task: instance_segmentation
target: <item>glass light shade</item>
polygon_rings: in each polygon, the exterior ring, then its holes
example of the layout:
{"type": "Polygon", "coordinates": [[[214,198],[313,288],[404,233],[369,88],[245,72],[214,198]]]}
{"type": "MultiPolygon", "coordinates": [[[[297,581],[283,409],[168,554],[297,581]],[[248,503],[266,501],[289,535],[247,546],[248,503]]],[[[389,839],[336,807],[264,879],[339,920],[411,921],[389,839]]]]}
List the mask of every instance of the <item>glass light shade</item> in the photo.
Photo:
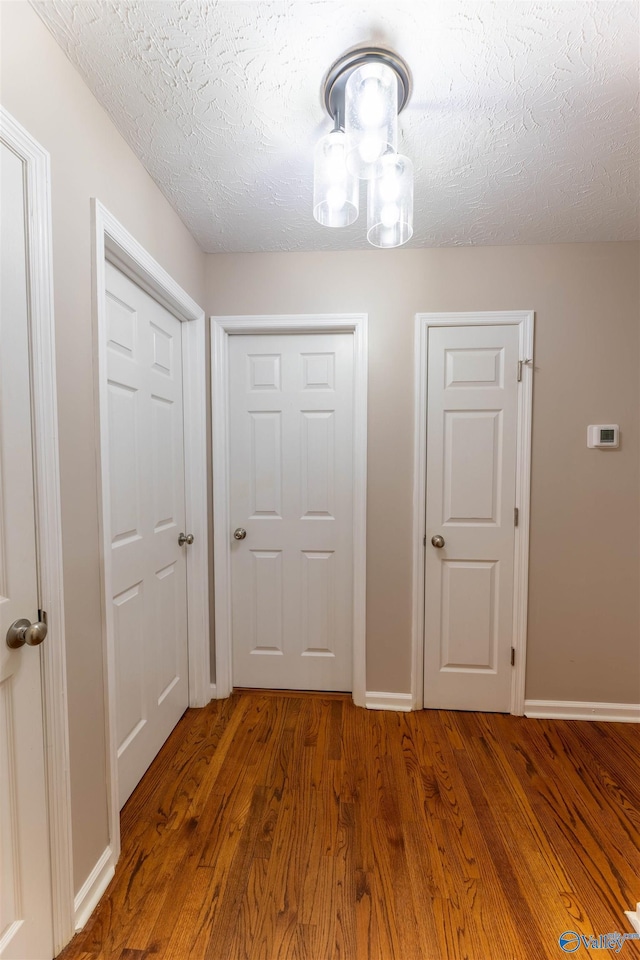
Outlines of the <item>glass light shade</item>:
{"type": "Polygon", "coordinates": [[[375,246],[386,248],[399,246],[407,242],[413,234],[413,164],[409,158],[396,154],[387,154],[378,161],[375,176],[368,182],[367,215],[367,240],[375,246]]]}
{"type": "Polygon", "coordinates": [[[348,77],[345,88],[345,132],[347,140],[347,163],[349,170],[361,179],[370,179],[376,175],[376,163],[383,155],[397,151],[397,129],[398,83],[396,73],[384,63],[371,62],[358,68],[348,77]]]}
{"type": "Polygon", "coordinates": [[[332,227],[342,227],[350,225],[357,219],[359,210],[359,180],[347,170],[345,134],[341,131],[336,130],[321,138],[317,145],[314,157],[314,183],[313,216],[321,225],[332,227]]]}

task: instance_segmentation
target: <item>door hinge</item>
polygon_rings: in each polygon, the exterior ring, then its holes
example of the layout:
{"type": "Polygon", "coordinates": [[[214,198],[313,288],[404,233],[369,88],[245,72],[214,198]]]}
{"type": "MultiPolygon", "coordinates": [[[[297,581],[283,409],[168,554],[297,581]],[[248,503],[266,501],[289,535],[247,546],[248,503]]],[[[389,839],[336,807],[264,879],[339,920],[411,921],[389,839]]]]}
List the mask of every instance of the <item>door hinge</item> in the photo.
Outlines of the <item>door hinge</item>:
{"type": "Polygon", "coordinates": [[[519,522],[519,509],[518,507],[514,507],[514,526],[518,528],[519,522]]]}
{"type": "Polygon", "coordinates": [[[529,359],[519,360],[517,367],[517,381],[520,382],[522,381],[522,371],[523,365],[529,364],[533,364],[533,359],[529,359]]]}
{"type": "Polygon", "coordinates": [[[515,648],[511,646],[511,657],[510,661],[512,666],[516,665],[515,664],[515,648]]]}

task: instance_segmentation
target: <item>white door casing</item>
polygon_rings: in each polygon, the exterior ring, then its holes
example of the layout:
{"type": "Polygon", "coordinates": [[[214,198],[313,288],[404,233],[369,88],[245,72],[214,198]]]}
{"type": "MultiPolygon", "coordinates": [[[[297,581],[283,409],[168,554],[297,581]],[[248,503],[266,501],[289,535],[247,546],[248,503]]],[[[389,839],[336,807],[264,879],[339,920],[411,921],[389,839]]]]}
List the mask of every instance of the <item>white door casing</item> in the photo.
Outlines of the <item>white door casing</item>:
{"type": "Polygon", "coordinates": [[[112,597],[115,648],[119,802],[122,807],[188,705],[186,552],[190,547],[178,543],[179,534],[185,532],[185,506],[182,391],[181,322],[112,264],[106,263],[106,315],[110,484],[112,597]]]}
{"type": "Polygon", "coordinates": [[[272,316],[211,317],[212,357],[212,424],[214,500],[215,626],[216,697],[227,697],[232,689],[232,591],[231,562],[235,544],[232,535],[237,524],[231,514],[230,468],[231,456],[229,412],[230,390],[229,364],[230,342],[236,335],[260,335],[266,343],[270,336],[287,335],[312,335],[337,333],[350,336],[353,344],[353,445],[352,449],[353,493],[352,539],[353,547],[352,571],[353,599],[351,616],[353,661],[352,674],[352,696],[356,705],[365,705],[366,495],[367,328],[366,315],[290,315],[272,316]]]}
{"type": "MultiPolygon", "coordinates": [[[[194,533],[194,543],[186,549],[189,706],[203,706],[210,700],[210,659],[209,644],[206,460],[206,396],[204,312],[98,200],[93,200],[94,234],[94,305],[97,333],[96,372],[95,376],[100,447],[100,531],[102,548],[103,636],[108,763],[108,783],[109,839],[112,863],[116,863],[120,850],[117,711],[116,706],[117,677],[116,673],[113,573],[111,558],[112,528],[110,490],[109,423],[106,275],[108,263],[113,265],[180,321],[184,425],[185,532],[194,533]]],[[[107,872],[91,896],[96,903],[110,877],[107,872]]]]}
{"type": "Polygon", "coordinates": [[[353,337],[345,333],[233,336],[229,354],[230,490],[230,526],[247,531],[244,540],[231,539],[231,564],[233,615],[233,684],[246,687],[350,691],[352,684],[353,539],[353,337]]]}
{"type": "Polygon", "coordinates": [[[414,502],[417,522],[414,546],[414,702],[427,707],[522,712],[524,707],[533,333],[533,314],[529,312],[418,315],[416,319],[416,468],[414,502]],[[443,536],[444,548],[433,547],[431,538],[443,536]],[[418,674],[424,670],[422,697],[418,674]],[[511,664],[512,646],[516,666],[511,664]]]}
{"type": "Polygon", "coordinates": [[[0,589],[0,690],[2,721],[0,728],[0,800],[2,919],[0,923],[0,956],[44,959],[58,952],[73,934],[73,892],[61,536],[55,378],[51,243],[50,164],[48,153],[0,106],[2,213],[2,300],[0,311],[0,589]],[[39,609],[47,612],[48,634],[42,646],[11,651],[4,645],[7,628],[14,619],[37,619],[39,609]]]}

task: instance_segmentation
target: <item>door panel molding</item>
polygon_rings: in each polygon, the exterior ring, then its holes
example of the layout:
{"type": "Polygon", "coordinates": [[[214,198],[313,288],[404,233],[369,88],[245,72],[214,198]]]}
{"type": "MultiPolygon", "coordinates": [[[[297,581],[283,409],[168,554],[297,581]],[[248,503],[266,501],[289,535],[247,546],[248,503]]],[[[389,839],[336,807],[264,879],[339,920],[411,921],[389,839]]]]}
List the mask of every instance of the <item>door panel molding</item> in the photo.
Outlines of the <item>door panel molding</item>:
{"type": "MultiPolygon", "coordinates": [[[[500,324],[517,325],[519,329],[519,356],[522,361],[533,361],[534,311],[498,311],[493,312],[451,313],[420,313],[415,315],[414,462],[413,514],[414,519],[413,552],[412,669],[411,692],[413,709],[420,709],[424,706],[423,681],[424,648],[425,552],[424,542],[426,519],[427,379],[429,327],[481,325],[492,326],[500,324]]],[[[511,714],[523,716],[525,703],[529,546],[532,397],[533,383],[533,363],[522,364],[522,379],[519,384],[517,415],[516,500],[519,511],[519,521],[515,531],[513,636],[515,652],[511,694],[511,714]]]]}
{"type": "Polygon", "coordinates": [[[106,341],[107,319],[105,305],[105,260],[115,266],[181,321],[184,433],[186,526],[196,536],[187,553],[187,588],[189,679],[189,704],[193,707],[203,706],[210,701],[210,680],[207,519],[206,432],[205,313],[160,265],[97,199],[93,199],[93,300],[96,346],[94,351],[97,425],[100,442],[98,482],[101,508],[99,512],[101,553],[102,625],[105,672],[106,736],[108,759],[108,804],[111,844],[114,865],[120,854],[120,834],[117,762],[115,639],[112,605],[108,600],[112,596],[110,480],[108,442],[107,366],[106,341]]]}
{"type": "MultiPolygon", "coordinates": [[[[367,314],[323,314],[312,315],[211,316],[212,436],[214,504],[214,563],[216,698],[224,698],[230,695],[232,688],[231,573],[229,494],[229,443],[228,426],[229,404],[228,373],[229,337],[235,335],[339,333],[354,335],[354,498],[353,525],[354,560],[353,661],[353,702],[360,707],[366,705],[366,487],[367,453],[367,314]]],[[[309,371],[316,377],[330,378],[331,370],[309,371]]]]}
{"type": "Polygon", "coordinates": [[[29,306],[31,335],[37,552],[40,606],[48,612],[48,636],[41,648],[43,676],[43,707],[52,881],[54,949],[57,953],[74,935],[74,899],[69,764],[69,751],[60,494],[58,444],[52,256],[51,182],[49,153],[0,105],[0,138],[23,161],[25,174],[29,306]]]}

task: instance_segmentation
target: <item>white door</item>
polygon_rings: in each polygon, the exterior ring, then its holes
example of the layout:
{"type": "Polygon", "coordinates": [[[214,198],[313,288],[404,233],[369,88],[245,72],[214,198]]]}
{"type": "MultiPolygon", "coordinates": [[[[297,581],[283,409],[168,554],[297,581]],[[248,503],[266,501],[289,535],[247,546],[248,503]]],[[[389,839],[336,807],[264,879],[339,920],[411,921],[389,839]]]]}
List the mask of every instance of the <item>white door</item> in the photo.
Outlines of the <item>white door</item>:
{"type": "Polygon", "coordinates": [[[353,410],[354,376],[353,336],[342,334],[231,336],[229,368],[230,488],[233,663],[234,686],[343,691],[352,689],[353,579],[353,410]],[[247,532],[243,539],[234,539],[234,528],[247,532]]]}
{"type": "Polygon", "coordinates": [[[123,805],[188,705],[187,602],[185,545],[179,545],[179,535],[185,532],[185,511],[181,329],[180,321],[111,264],[106,264],[106,334],[107,340],[109,501],[111,521],[111,611],[115,652],[117,740],[119,799],[123,805]]]}
{"type": "Polygon", "coordinates": [[[428,340],[425,601],[425,707],[510,712],[511,654],[513,627],[516,461],[519,339],[518,325],[430,327],[428,340]],[[442,538],[444,546],[433,545],[433,538],[442,538]]]}
{"type": "Polygon", "coordinates": [[[30,373],[23,162],[4,145],[0,145],[1,219],[0,362],[0,862],[0,956],[5,960],[47,960],[53,956],[49,841],[45,784],[43,715],[40,647],[27,645],[11,650],[4,641],[10,626],[16,620],[38,621],[38,595],[32,439],[30,373]]]}

